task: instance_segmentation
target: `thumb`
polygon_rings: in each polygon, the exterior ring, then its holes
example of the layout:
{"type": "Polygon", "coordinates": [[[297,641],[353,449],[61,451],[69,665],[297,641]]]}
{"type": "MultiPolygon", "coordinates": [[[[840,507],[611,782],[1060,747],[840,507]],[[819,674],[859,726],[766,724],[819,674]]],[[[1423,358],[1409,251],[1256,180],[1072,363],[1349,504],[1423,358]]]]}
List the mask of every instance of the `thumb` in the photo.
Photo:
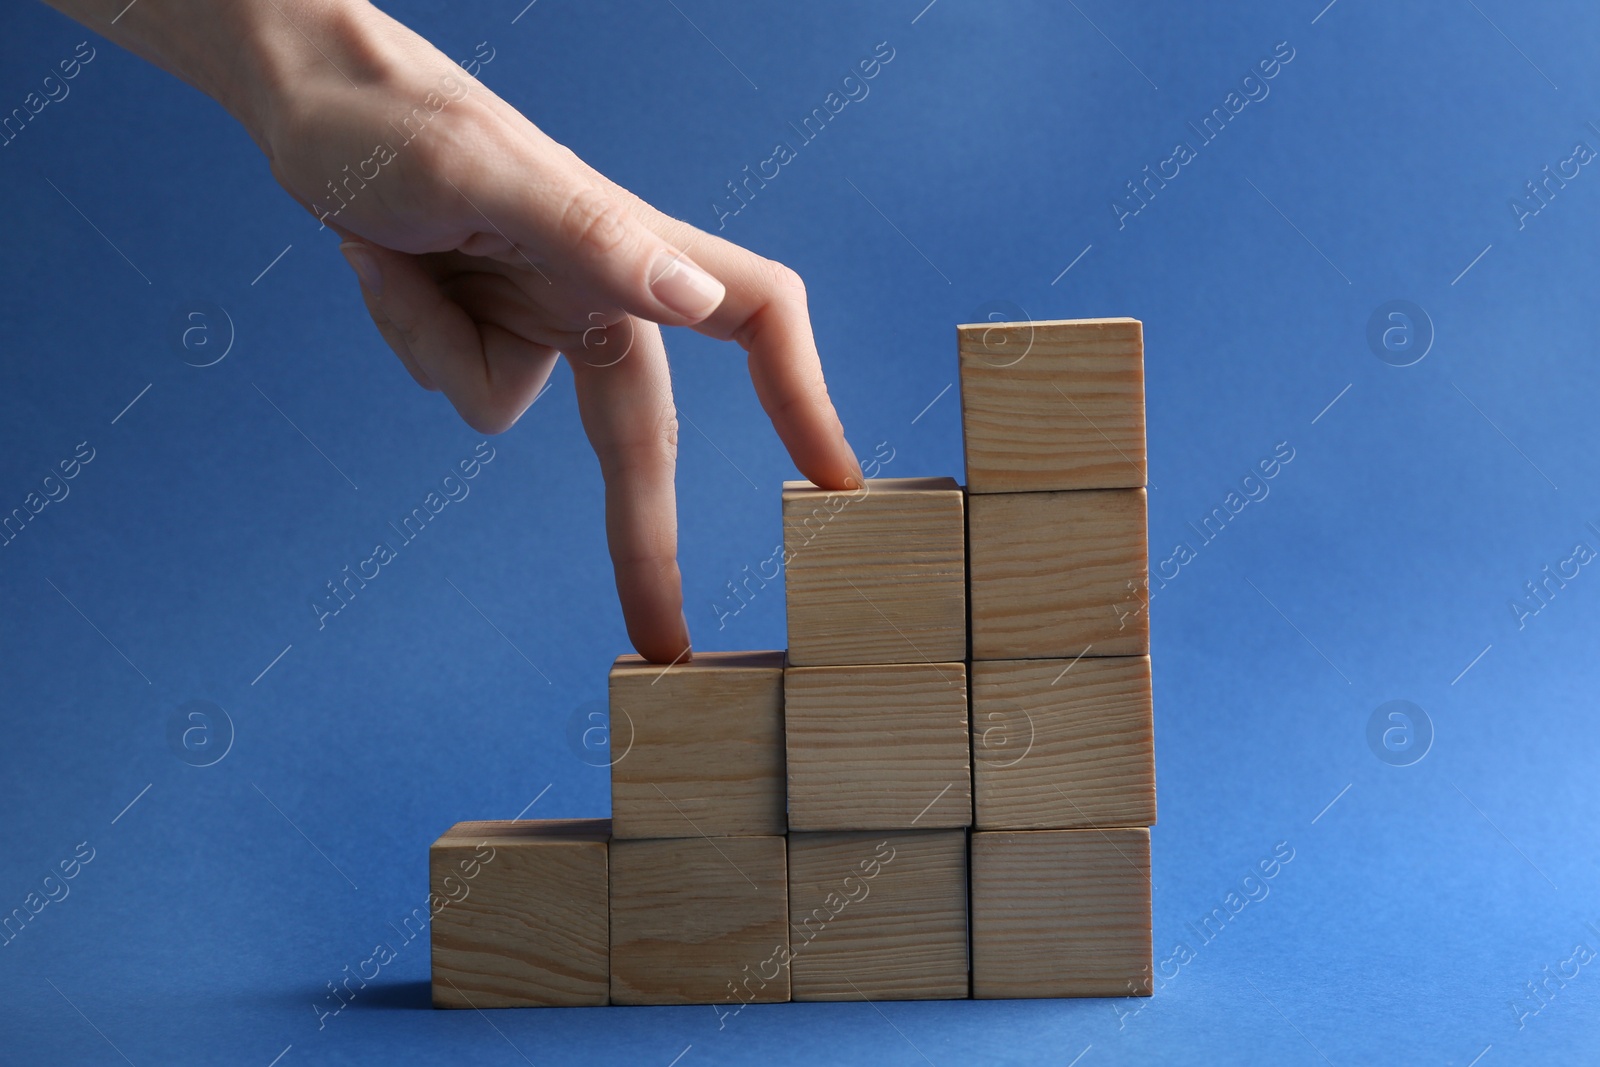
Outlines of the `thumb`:
{"type": "Polygon", "coordinates": [[[575,168],[561,168],[553,181],[535,182],[521,181],[498,197],[497,219],[504,219],[505,233],[523,255],[530,250],[615,306],[631,314],[664,325],[691,326],[708,318],[722,303],[727,291],[723,283],[636,218],[625,199],[578,163],[575,168]]]}

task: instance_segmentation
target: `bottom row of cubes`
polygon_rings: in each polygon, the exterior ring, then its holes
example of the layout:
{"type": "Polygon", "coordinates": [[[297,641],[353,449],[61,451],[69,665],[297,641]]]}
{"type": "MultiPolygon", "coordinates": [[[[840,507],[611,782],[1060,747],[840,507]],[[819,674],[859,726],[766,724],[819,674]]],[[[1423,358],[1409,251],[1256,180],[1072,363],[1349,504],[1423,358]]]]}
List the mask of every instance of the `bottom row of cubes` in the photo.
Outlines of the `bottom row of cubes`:
{"type": "Polygon", "coordinates": [[[1149,995],[1151,985],[1151,906],[1148,828],[974,832],[959,830],[793,833],[785,836],[611,840],[608,820],[460,822],[430,848],[432,987],[434,1006],[458,1008],[624,1004],[742,1004],[791,1001],[1065,997],[1149,995]]]}

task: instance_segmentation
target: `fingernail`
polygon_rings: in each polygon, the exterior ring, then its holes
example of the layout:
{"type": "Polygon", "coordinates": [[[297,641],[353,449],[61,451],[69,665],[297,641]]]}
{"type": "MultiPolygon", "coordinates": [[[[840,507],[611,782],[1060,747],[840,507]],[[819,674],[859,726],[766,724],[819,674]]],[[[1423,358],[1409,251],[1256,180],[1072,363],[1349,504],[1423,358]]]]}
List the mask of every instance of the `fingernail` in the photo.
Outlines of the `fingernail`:
{"type": "Polygon", "coordinates": [[[853,447],[845,440],[845,446],[855,473],[853,479],[847,479],[847,489],[856,490],[864,487],[866,479],[862,466],[853,447]]]}
{"type": "Polygon", "coordinates": [[[651,267],[649,285],[652,295],[662,304],[676,314],[695,321],[703,320],[720,305],[726,293],[725,286],[683,254],[662,250],[657,255],[651,267]]]}
{"type": "Polygon", "coordinates": [[[340,244],[340,250],[364,287],[374,296],[382,295],[382,275],[376,258],[368,248],[359,242],[349,241],[340,244]]]}

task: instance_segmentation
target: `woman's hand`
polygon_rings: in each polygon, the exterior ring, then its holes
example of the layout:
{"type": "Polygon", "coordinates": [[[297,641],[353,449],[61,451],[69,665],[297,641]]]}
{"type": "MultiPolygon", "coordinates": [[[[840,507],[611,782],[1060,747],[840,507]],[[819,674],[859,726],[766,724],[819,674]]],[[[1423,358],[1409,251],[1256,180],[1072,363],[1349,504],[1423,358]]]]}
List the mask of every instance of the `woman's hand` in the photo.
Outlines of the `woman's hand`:
{"type": "Polygon", "coordinates": [[[538,395],[560,353],[572,367],[582,420],[605,477],[608,538],[623,612],[633,644],[648,660],[671,662],[688,658],[690,643],[676,558],[675,464],[678,425],[659,325],[685,326],[742,345],[759,399],[802,474],[826,489],[859,487],[862,476],[827,392],[810,328],[805,291],[795,272],[662,214],[598,174],[420,37],[363,1],[245,0],[218,6],[196,0],[143,0],[112,25],[91,0],[61,0],[55,5],[194,82],[238,115],[270,158],[274,175],[291,195],[338,235],[377,328],[419,385],[443,392],[471,427],[490,434],[509,428],[538,395]]]}

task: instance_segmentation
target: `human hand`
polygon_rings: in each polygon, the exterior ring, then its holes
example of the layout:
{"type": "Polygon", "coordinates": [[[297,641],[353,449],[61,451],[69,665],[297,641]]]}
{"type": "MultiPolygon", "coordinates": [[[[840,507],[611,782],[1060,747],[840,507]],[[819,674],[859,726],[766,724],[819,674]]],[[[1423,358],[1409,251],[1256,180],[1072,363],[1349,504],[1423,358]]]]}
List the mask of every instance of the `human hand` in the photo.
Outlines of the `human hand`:
{"type": "MultiPolygon", "coordinates": [[[[419,385],[444,392],[466,422],[486,434],[504,431],[533,403],[561,353],[571,365],[582,421],[605,479],[608,540],[627,631],[638,652],[656,662],[683,661],[690,647],[678,566],[674,475],[678,426],[660,325],[684,326],[743,346],[758,398],[802,474],[823,488],[846,489],[862,484],[862,474],[828,395],[811,330],[803,283],[793,271],[669,217],[605,179],[411,30],[358,0],[245,0],[217,9],[188,0],[131,7],[121,26],[94,26],[215,95],[242,120],[269,157],[274,175],[293,197],[338,234],[375,325],[419,385]],[[215,49],[188,42],[184,33],[227,38],[244,62],[220,63],[215,49]]],[[[85,0],[52,0],[91,25],[85,0]]]]}

